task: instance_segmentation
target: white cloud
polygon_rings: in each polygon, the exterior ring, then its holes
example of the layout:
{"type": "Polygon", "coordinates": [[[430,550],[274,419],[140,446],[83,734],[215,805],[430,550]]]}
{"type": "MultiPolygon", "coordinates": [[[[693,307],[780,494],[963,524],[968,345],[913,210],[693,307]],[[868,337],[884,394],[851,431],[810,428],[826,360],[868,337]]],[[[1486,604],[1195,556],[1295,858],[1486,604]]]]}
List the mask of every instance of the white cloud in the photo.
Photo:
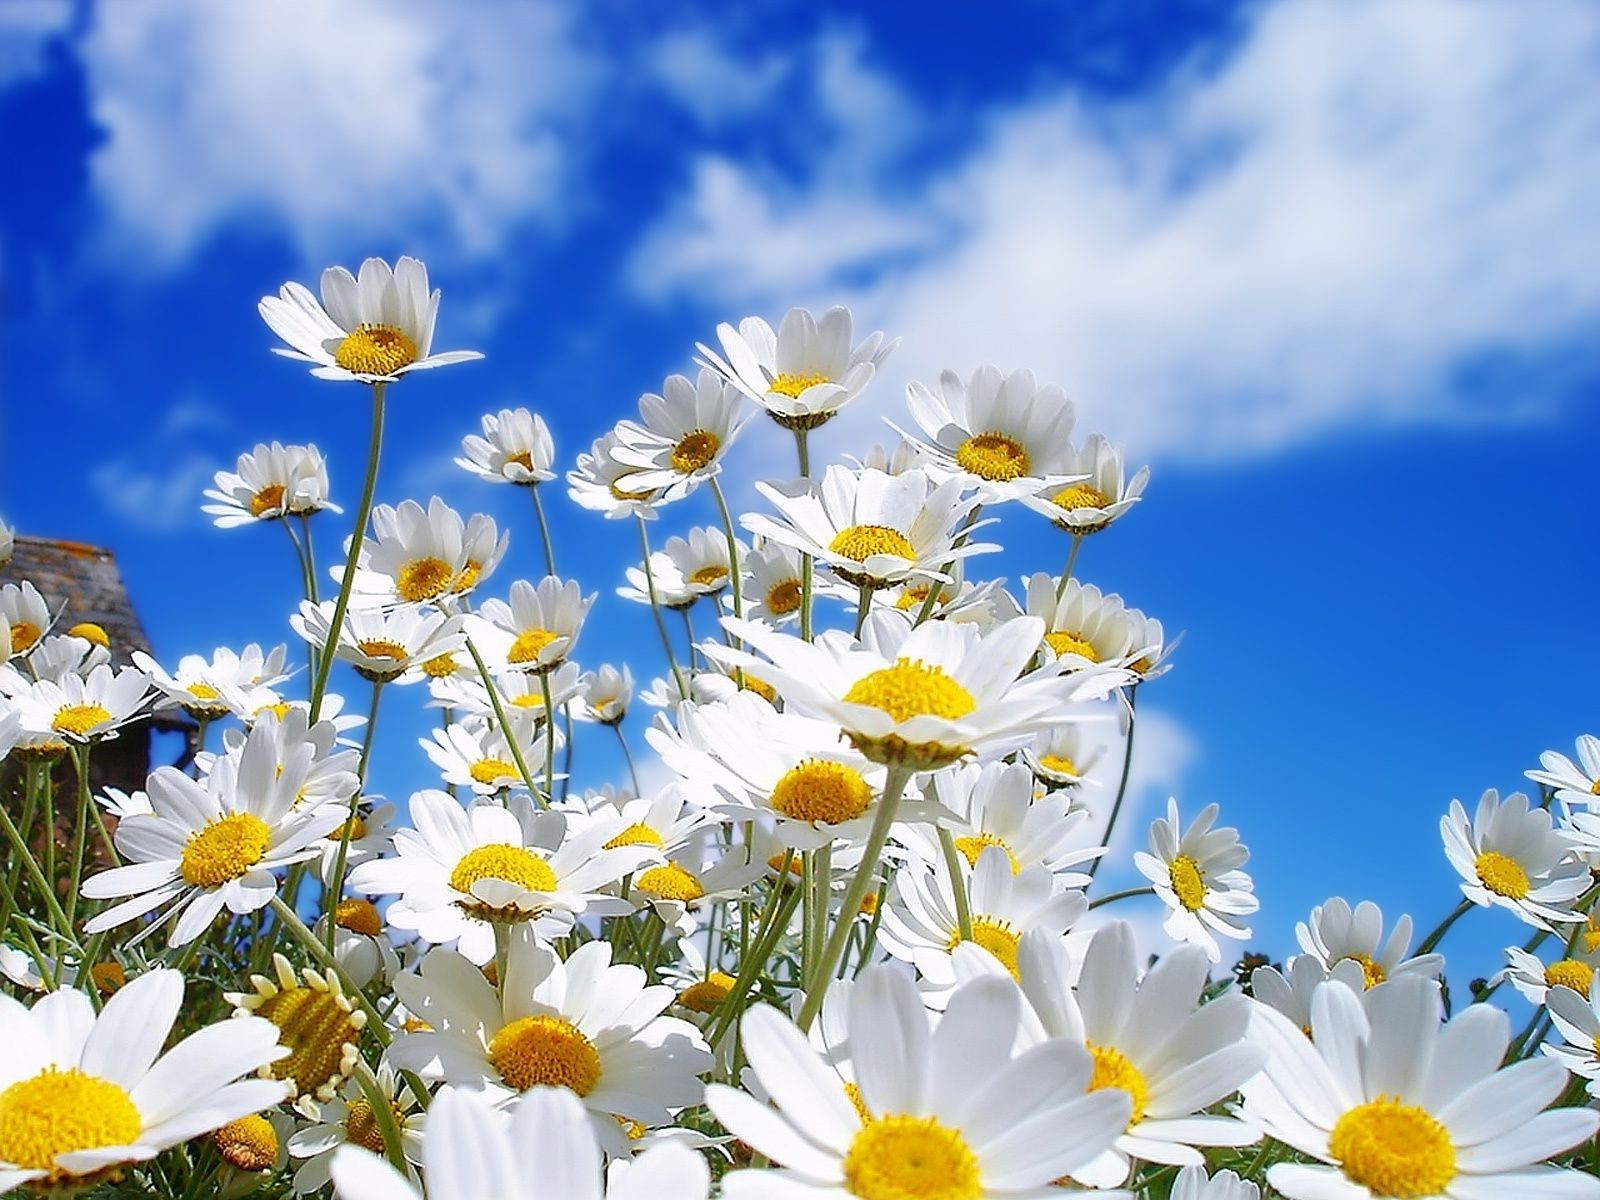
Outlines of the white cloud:
{"type": "Polygon", "coordinates": [[[96,464],[88,473],[89,484],[104,506],[123,523],[151,533],[167,533],[200,523],[204,489],[212,484],[220,458],[196,448],[207,434],[228,432],[230,426],[219,410],[199,400],[189,397],[173,404],[143,442],[96,464]]]}
{"type": "Polygon", "coordinates": [[[44,70],[46,49],[52,41],[66,32],[72,21],[74,12],[73,0],[8,0],[0,6],[0,92],[26,82],[44,70]]]}
{"type": "MultiPolygon", "coordinates": [[[[897,167],[864,177],[828,171],[826,146],[803,184],[722,160],[703,159],[687,190],[639,246],[632,277],[644,295],[692,294],[739,313],[845,300],[872,326],[907,336],[878,385],[878,411],[896,404],[904,380],[987,361],[1029,365],[1080,398],[1086,422],[1150,455],[1208,457],[1263,453],[1337,427],[1528,417],[1550,402],[1550,374],[1518,374],[1487,400],[1461,379],[1498,355],[1546,365],[1600,316],[1600,243],[1592,236],[1594,195],[1600,194],[1600,92],[1591,85],[1600,42],[1600,8],[1574,0],[1528,7],[1426,0],[1296,0],[1267,7],[1228,54],[1190,65],[1152,92],[1112,106],[1062,89],[988,115],[982,135],[965,156],[917,176],[897,167]]],[[[836,424],[835,440],[868,441],[866,411],[836,424]]]]}
{"type": "Polygon", "coordinates": [[[777,53],[756,57],[739,53],[706,30],[687,28],[666,34],[659,39],[647,57],[653,76],[662,89],[705,127],[715,129],[752,114],[768,102],[789,72],[789,63],[777,53]]]}
{"type": "Polygon", "coordinates": [[[599,67],[575,45],[565,10],[544,2],[434,4],[411,0],[150,0],[144,3],[103,2],[81,47],[94,118],[107,137],[90,162],[94,188],[109,213],[118,247],[137,250],[144,265],[176,265],[226,226],[286,234],[307,257],[318,258],[351,239],[380,248],[419,237],[462,256],[485,256],[500,246],[508,229],[532,218],[555,219],[565,199],[573,123],[596,81],[599,67]]]}

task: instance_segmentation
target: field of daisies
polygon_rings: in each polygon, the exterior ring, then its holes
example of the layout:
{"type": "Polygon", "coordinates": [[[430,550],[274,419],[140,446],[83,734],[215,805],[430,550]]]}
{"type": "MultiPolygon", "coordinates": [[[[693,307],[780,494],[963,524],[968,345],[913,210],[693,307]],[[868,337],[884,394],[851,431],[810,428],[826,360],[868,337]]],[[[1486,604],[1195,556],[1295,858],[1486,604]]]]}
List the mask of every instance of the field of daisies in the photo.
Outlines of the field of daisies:
{"type": "Polygon", "coordinates": [[[353,1200],[807,1200],[968,1200],[1086,1195],[1184,1200],[1572,1200],[1600,1197],[1600,988],[1600,740],[1545,754],[1528,793],[1449,805],[1440,847],[1462,880],[1422,927],[1336,893],[1298,924],[1298,952],[1279,964],[1245,952],[1257,903],[1238,831],[1175,800],[1133,840],[1140,886],[1111,892],[1096,879],[1123,814],[1140,694],[1174,664],[1163,625],[1086,579],[1097,544],[1136,517],[1148,479],[1100,436],[1077,436],[1068,397],[1024,370],[947,372],[894,402],[871,386],[895,340],[857,334],[846,309],[727,324],[587,451],[562,454],[536,411],[499,410],[462,438],[461,469],[531,497],[521,529],[414,498],[379,504],[389,400],[415,373],[479,357],[433,347],[440,298],[419,261],[326,270],[317,295],[293,282],[258,306],[280,352],[370,409],[370,454],[344,478],[354,511],[332,505],[327,465],[315,446],[264,442],[218,476],[204,508],[221,528],[278,523],[297,548],[304,601],[259,643],[131,662],[99,626],[62,621],[60,598],[23,579],[0,588],[0,1192],[165,1198],[335,1196],[353,1200]],[[426,713],[428,772],[398,804],[365,788],[379,706],[426,713]],[[161,716],[188,722],[197,749],[132,791],[93,785],[95,758],[161,716]],[[1494,978],[1448,985],[1441,943],[1455,923],[1496,905],[1528,926],[1494,978]],[[562,576],[556,552],[603,519],[636,527],[639,557],[602,580],[562,576]],[[1001,506],[1023,506],[1051,560],[1011,586],[982,574],[1001,506]],[[846,406],[877,406],[896,440],[835,464],[812,461],[813,434],[846,406]],[[658,658],[606,664],[605,631],[586,619],[601,587],[631,600],[658,658]],[[742,430],[769,420],[793,457],[740,463],[742,430]],[[500,570],[510,537],[529,538],[548,573],[531,581],[500,570]],[[735,513],[722,488],[726,469],[759,478],[755,509],[735,513]],[[1133,897],[1162,906],[1160,926],[1118,919],[1133,897]],[[663,539],[658,519],[678,506],[704,524],[663,539]],[[1086,776],[1108,754],[1110,783],[1086,776]]]}

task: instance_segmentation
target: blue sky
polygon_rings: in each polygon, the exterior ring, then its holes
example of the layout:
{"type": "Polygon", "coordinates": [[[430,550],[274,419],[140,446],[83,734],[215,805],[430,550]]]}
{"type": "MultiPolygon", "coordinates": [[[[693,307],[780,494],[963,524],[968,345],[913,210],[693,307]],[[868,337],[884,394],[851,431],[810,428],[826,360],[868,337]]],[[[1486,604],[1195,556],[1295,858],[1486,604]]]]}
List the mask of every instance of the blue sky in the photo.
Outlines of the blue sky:
{"type": "MultiPolygon", "coordinates": [[[[11,0],[0,6],[0,134],[11,171],[0,198],[5,428],[0,509],[20,530],[113,546],[162,656],[284,636],[296,580],[288,548],[273,530],[211,531],[197,509],[210,473],[258,440],[314,441],[329,454],[337,498],[353,504],[366,431],[366,399],[271,357],[255,299],[332,262],[417,253],[446,292],[438,345],[484,349],[488,360],[396,388],[380,498],[439,495],[510,522],[516,538],[506,577],[538,571],[525,496],[476,484],[449,461],[482,410],[529,404],[549,419],[565,463],[675,369],[720,320],[839,302],[906,341],[855,415],[829,426],[833,453],[879,441],[909,379],[992,360],[1062,382],[1080,404],[1079,430],[1103,429],[1156,471],[1145,504],[1083,555],[1081,573],[1187,633],[1174,670],[1142,696],[1141,820],[1167,789],[1190,810],[1216,799],[1256,851],[1261,944],[1284,953],[1305,910],[1335,892],[1411,911],[1425,929],[1453,903],[1435,824],[1451,798],[1516,788],[1538,754],[1594,729],[1594,455],[1600,424],[1600,248],[1590,210],[1600,187],[1600,10],[1583,3],[1457,5],[1410,0],[1293,3],[1129,2],[729,6],[321,0],[83,3],[11,0]]],[[[654,669],[648,620],[611,595],[633,550],[632,532],[557,504],[559,565],[601,594],[606,624],[582,654],[654,669]]],[[[411,721],[392,711],[380,740],[380,786],[400,795],[432,781],[411,721]]],[[[995,575],[1057,569],[1063,547],[1052,532],[1010,517],[995,575]]],[[[1485,972],[1516,928],[1487,915],[1462,940],[1464,976],[1485,972]]],[[[712,518],[698,496],[670,514],[668,529],[712,518]]]]}

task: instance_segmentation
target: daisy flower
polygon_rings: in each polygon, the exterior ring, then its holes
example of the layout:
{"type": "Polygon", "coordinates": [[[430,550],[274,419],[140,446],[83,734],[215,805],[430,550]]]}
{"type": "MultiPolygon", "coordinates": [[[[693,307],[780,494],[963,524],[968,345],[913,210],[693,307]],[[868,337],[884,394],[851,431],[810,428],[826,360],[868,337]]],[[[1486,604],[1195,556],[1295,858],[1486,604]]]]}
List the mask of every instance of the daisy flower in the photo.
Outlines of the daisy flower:
{"type": "MultiPolygon", "coordinates": [[[[98,667],[109,663],[110,655],[107,649],[82,637],[65,634],[47,635],[35,643],[27,655],[0,664],[0,694],[13,698],[29,689],[35,682],[43,680],[58,681],[68,675],[86,676],[98,667]]],[[[8,628],[0,618],[0,651],[4,650],[8,628]]]]}
{"type": "Polygon", "coordinates": [[[1047,487],[1060,488],[1084,477],[1070,443],[1076,410],[1059,385],[1039,385],[1031,371],[1022,368],[1005,376],[992,364],[978,367],[966,384],[952,370],[941,371],[938,394],[916,381],[907,386],[907,406],[924,436],[916,441],[936,475],[959,475],[967,488],[976,488],[987,504],[1037,493],[1047,487]]]}
{"type": "Polygon", "coordinates": [[[134,665],[145,672],[157,693],[156,708],[179,707],[197,719],[215,720],[231,712],[230,694],[279,683],[288,677],[283,673],[288,646],[281,644],[266,652],[254,642],[237,652],[227,647],[217,647],[210,658],[198,654],[184,655],[170,675],[150,654],[136,649],[131,656],[134,665]]]}
{"type": "MultiPolygon", "coordinates": [[[[386,1148],[372,1106],[358,1082],[350,1079],[335,1097],[317,1106],[310,1118],[313,1123],[300,1129],[288,1139],[287,1147],[290,1157],[303,1161],[294,1174],[294,1190],[304,1196],[327,1185],[334,1156],[342,1146],[356,1146],[382,1157],[386,1148]]],[[[421,1164],[425,1156],[423,1131],[427,1116],[416,1108],[416,1100],[408,1090],[399,1089],[395,1068],[383,1062],[374,1074],[377,1090],[390,1107],[396,1126],[400,1129],[403,1154],[410,1163],[421,1164]]]]}
{"type": "Polygon", "coordinates": [[[648,798],[634,796],[630,793],[598,793],[591,797],[571,798],[560,809],[567,814],[569,834],[575,834],[597,825],[604,827],[608,836],[602,848],[612,849],[622,846],[647,846],[665,858],[686,847],[690,840],[711,818],[704,809],[688,804],[687,790],[675,781],[648,798]]]}
{"type": "Polygon", "coordinates": [[[481,419],[483,436],[469,435],[462,440],[463,456],[455,458],[455,464],[490,483],[508,483],[532,486],[555,479],[553,440],[544,419],[524,408],[500,410],[497,414],[484,414],[481,419]]]}
{"type": "Polygon", "coordinates": [[[1099,588],[1070,578],[1057,599],[1057,578],[1041,571],[1030,577],[1027,585],[1026,612],[1045,621],[1044,644],[1051,654],[1072,669],[1094,664],[1125,666],[1134,661],[1146,649],[1133,645],[1133,623],[1120,595],[1102,593],[1099,588]]]}
{"type": "Polygon", "coordinates": [[[329,501],[329,483],[326,465],[321,453],[314,445],[300,446],[277,443],[255,445],[253,451],[239,456],[235,471],[216,471],[214,488],[205,490],[205,496],[217,502],[201,506],[203,512],[213,516],[216,527],[229,528],[293,516],[307,517],[324,509],[337,513],[344,511],[329,501]]]}
{"type": "Polygon", "coordinates": [[[551,937],[566,933],[576,915],[588,912],[604,915],[632,911],[626,901],[601,894],[601,890],[655,857],[652,846],[603,847],[612,830],[600,826],[567,835],[565,817],[559,812],[535,811],[526,796],[516,793],[507,806],[481,798],[464,808],[445,792],[426,790],[412,795],[409,810],[414,828],[397,830],[393,838],[396,856],[363,863],[348,876],[351,889],[368,895],[398,895],[386,912],[391,927],[413,931],[426,943],[455,943],[463,956],[480,965],[493,959],[495,949],[494,926],[537,921],[551,937]]]}
{"type": "Polygon", "coordinates": [[[1250,976],[1251,993],[1254,998],[1278,1011],[1304,1032],[1307,1037],[1311,1036],[1311,1004],[1317,989],[1331,978],[1358,992],[1365,992],[1367,986],[1362,964],[1351,956],[1338,960],[1329,968],[1314,953],[1293,956],[1283,972],[1269,965],[1256,968],[1250,976]]]}
{"type": "Polygon", "coordinates": [[[618,667],[603,663],[597,670],[584,673],[579,681],[583,704],[578,715],[605,725],[618,725],[625,717],[633,695],[635,684],[630,668],[625,663],[618,667]]]}
{"type": "MultiPolygon", "coordinates": [[[[339,900],[334,911],[333,953],[342,979],[359,990],[380,977],[385,985],[401,971],[400,957],[385,933],[382,918],[371,902],[356,897],[339,900]]],[[[312,928],[318,939],[327,944],[328,916],[324,913],[312,928]]]]}
{"type": "Polygon", "coordinates": [[[1600,1097],[1600,1009],[1595,1008],[1600,996],[1593,988],[1576,989],[1564,983],[1549,987],[1545,1001],[1550,1020],[1565,1043],[1558,1046],[1547,1042],[1541,1045],[1541,1051],[1577,1076],[1588,1081],[1587,1090],[1591,1097],[1600,1097]]]}
{"type": "Polygon", "coordinates": [[[873,468],[892,475],[898,475],[927,466],[927,456],[919,445],[903,436],[892,448],[876,443],[861,457],[848,454],[842,456],[845,461],[858,468],[873,468]]]}
{"type": "Polygon", "coordinates": [[[944,580],[953,561],[999,549],[995,544],[975,542],[968,536],[985,522],[965,523],[982,502],[979,496],[964,496],[962,481],[953,478],[937,484],[925,470],[894,476],[870,469],[858,471],[831,465],[821,481],[801,480],[781,487],[759,481],[755,488],[778,509],[778,518],[761,513],[744,514],[740,523],[752,533],[811,556],[857,587],[884,588],[914,578],[944,580]]]}
{"type": "Polygon", "coordinates": [[[1531,806],[1525,794],[1514,793],[1501,802],[1497,790],[1485,790],[1472,819],[1459,801],[1452,801],[1449,813],[1441,819],[1440,828],[1447,856],[1462,878],[1461,891],[1477,906],[1503,906],[1528,924],[1547,930],[1550,922],[1582,921],[1584,916],[1569,907],[1590,885],[1590,875],[1585,863],[1571,857],[1569,840],[1553,826],[1549,811],[1531,806]]]}
{"type": "Polygon", "coordinates": [[[1590,806],[1600,804],[1600,738],[1590,735],[1581,735],[1576,742],[1577,762],[1555,751],[1547,751],[1541,754],[1540,759],[1543,770],[1530,770],[1525,773],[1528,779],[1555,789],[1555,797],[1568,804],[1590,806]]]}
{"type": "Polygon", "coordinates": [[[803,596],[801,555],[794,548],[763,540],[757,547],[744,556],[743,566],[746,573],[743,582],[745,614],[748,619],[778,624],[798,619],[803,596]]]}
{"type": "Polygon", "coordinates": [[[430,353],[441,292],[429,290],[426,266],[409,256],[400,258],[393,268],[377,257],[364,260],[356,277],[343,267],[330,267],[321,274],[321,303],[302,285],[292,282],[282,285],[277,297],[263,297],[258,306],[262,319],[289,347],[273,349],[276,354],[313,364],[312,374],[323,379],[392,382],[407,372],[479,359],[483,355],[472,350],[430,353]]]}
{"type": "MultiPolygon", "coordinates": [[[[442,1088],[429,1112],[427,1135],[420,1152],[429,1200],[480,1200],[487,1195],[510,1200],[706,1200],[710,1182],[705,1160],[687,1146],[668,1141],[650,1147],[626,1163],[613,1164],[609,1177],[602,1175],[600,1147],[583,1106],[564,1090],[535,1087],[508,1113],[494,1109],[485,1098],[469,1090],[442,1088]]],[[[422,1193],[375,1153],[347,1144],[334,1152],[331,1173],[337,1195],[343,1200],[422,1200],[422,1193]]]]}
{"type": "MultiPolygon", "coordinates": [[[[728,588],[731,579],[728,541],[723,529],[708,526],[692,528],[686,537],[670,537],[662,548],[675,569],[696,596],[715,596],[728,588]]],[[[748,549],[736,540],[741,568],[748,549]]]]}
{"type": "MultiPolygon", "coordinates": [[[[526,725],[524,718],[531,718],[536,725],[546,720],[544,684],[548,684],[552,709],[559,714],[569,707],[580,708],[574,702],[582,692],[582,672],[576,663],[569,660],[545,676],[523,671],[504,671],[490,679],[502,705],[519,726],[526,725]]],[[[443,707],[455,714],[468,714],[492,723],[496,720],[492,695],[474,668],[471,675],[463,674],[457,677],[434,677],[430,686],[430,707],[443,707]]]]}
{"type": "MultiPolygon", "coordinates": [[[[447,784],[468,788],[481,796],[490,796],[504,789],[527,786],[504,730],[498,723],[475,715],[462,722],[454,722],[418,741],[447,784]]],[[[547,725],[541,729],[531,716],[507,713],[524,764],[532,771],[545,760],[546,738],[559,737],[558,731],[547,725]]]]}
{"type": "Polygon", "coordinates": [[[872,379],[877,367],[898,344],[898,339],[888,341],[877,331],[852,347],[853,321],[849,308],[833,307],[818,320],[808,310],[797,308],[789,310],[776,333],[761,317],[748,317],[737,326],[719,324],[716,331],[723,352],[720,356],[704,344],[696,343],[703,362],[765,409],[784,428],[805,431],[821,425],[860,394],[872,379]]]}
{"type": "Polygon", "coordinates": [[[648,605],[656,604],[673,611],[687,610],[695,604],[703,593],[703,589],[692,583],[671,556],[664,551],[653,551],[648,558],[648,574],[643,564],[626,568],[625,573],[627,584],[616,589],[617,596],[637,604],[648,605]]]}
{"type": "Polygon", "coordinates": [[[304,1116],[315,1116],[317,1100],[332,1100],[359,1060],[359,1039],[368,1017],[344,993],[338,975],[324,975],[309,966],[298,972],[282,954],[273,954],[273,976],[251,975],[249,992],[224,993],[224,999],[234,1007],[234,1017],[254,1016],[274,1025],[279,1043],[290,1052],[258,1070],[262,1078],[281,1080],[288,1089],[286,1096],[304,1116]]]}
{"type": "MultiPolygon", "coordinates": [[[[473,588],[493,571],[508,546],[509,534],[496,540],[494,522],[480,514],[466,521],[438,497],[431,498],[427,511],[410,499],[395,507],[380,504],[372,510],[372,535],[363,544],[351,604],[360,607],[427,602],[442,603],[473,588]]],[[[340,577],[342,568],[333,568],[333,576],[340,577]]]]}
{"type": "Polygon", "coordinates": [[[541,580],[537,587],[524,579],[513,582],[507,603],[494,598],[481,605],[478,617],[468,627],[475,643],[480,643],[489,663],[512,669],[548,672],[561,664],[570,654],[596,596],[584,597],[576,580],[562,580],[552,575],[541,580]]]}
{"type": "Polygon", "coordinates": [[[148,675],[133,667],[115,669],[103,663],[84,676],[65,674],[55,681],[42,679],[15,697],[23,730],[71,742],[88,743],[115,736],[120,727],[142,718],[150,687],[148,675]]]}
{"type": "MultiPolygon", "coordinates": [[[[671,986],[647,986],[645,972],[633,965],[612,965],[609,942],[588,941],[563,962],[527,929],[513,932],[508,951],[505,986],[499,991],[464,958],[446,950],[429,951],[416,974],[396,979],[395,990],[410,1011],[433,1027],[433,1032],[408,1033],[391,1044],[390,1057],[397,1067],[484,1092],[499,1104],[537,1087],[563,1087],[577,1096],[592,1113],[654,1124],[669,1123],[672,1108],[700,1103],[704,1087],[697,1076],[711,1066],[711,1057],[699,1030],[685,1020],[661,1015],[675,1000],[671,986]]],[[[618,1125],[596,1123],[618,1149],[626,1136],[618,1125]]]]}
{"type": "Polygon", "coordinates": [[[0,568],[7,566],[11,561],[14,553],[15,543],[15,532],[13,527],[7,524],[4,520],[0,518],[0,568]]]}
{"type": "Polygon", "coordinates": [[[1508,980],[1524,998],[1534,1005],[1546,1004],[1548,992],[1557,987],[1566,987],[1588,1000],[1596,966],[1592,956],[1566,956],[1547,964],[1536,956],[1518,947],[1508,947],[1505,951],[1508,965],[1496,978],[1508,980]]]}
{"type": "Polygon", "coordinates": [[[1128,1096],[1108,1090],[1085,1093],[1094,1068],[1083,1046],[1058,1039],[1014,1053],[1021,1006],[1018,990],[1004,979],[976,979],[952,995],[946,1015],[932,1031],[910,973],[881,964],[864,970],[849,997],[848,1032],[859,1103],[800,1030],[773,1008],[756,1005],[742,1019],[741,1033],[752,1069],[771,1105],[731,1088],[712,1084],[706,1093],[710,1110],[730,1132],[783,1167],[731,1173],[722,1182],[729,1200],[771,1196],[862,1198],[934,1196],[978,1198],[1046,1194],[1047,1185],[1097,1158],[1128,1123],[1128,1096]]]}
{"type": "Polygon", "coordinates": [[[1222,957],[1216,934],[1244,941],[1252,934],[1239,920],[1259,910],[1250,876],[1240,869],[1250,856],[1234,828],[1212,828],[1221,808],[1213,803],[1202,810],[1186,832],[1182,830],[1176,799],[1169,799],[1166,818],[1153,821],[1149,832],[1150,851],[1135,853],[1135,864],[1170,911],[1162,927],[1175,940],[1195,943],[1205,948],[1213,964],[1222,957]]]}
{"type": "Polygon", "coordinates": [[[1551,1059],[1531,1059],[1500,1068],[1510,1039],[1507,1014],[1487,1004],[1472,1005],[1440,1027],[1437,984],[1414,975],[1394,979],[1363,997],[1337,980],[1320,986],[1312,1003],[1311,1040],[1279,1013],[1262,1005],[1254,1009],[1251,1036],[1269,1051],[1263,1072],[1244,1085],[1244,1116],[1269,1135],[1319,1163],[1275,1163],[1266,1174],[1271,1186],[1290,1200],[1370,1200],[1373,1196],[1497,1200],[1503,1197],[1592,1197],[1600,1194],[1600,1181],[1539,1163],[1594,1136],[1600,1115],[1588,1109],[1562,1108],[1544,1111],[1566,1088],[1566,1070],[1551,1059]]]}
{"type": "Polygon", "coordinates": [[[677,374],[666,377],[661,394],[645,393],[639,400],[640,423],[625,420],[616,426],[617,442],[610,452],[618,462],[638,470],[637,480],[630,480],[630,488],[662,490],[667,501],[679,498],[719,472],[723,458],[745,423],[739,391],[710,369],[702,369],[694,381],[677,374]]]}
{"type": "Polygon", "coordinates": [[[0,1193],[31,1184],[41,1189],[90,1187],[126,1164],[150,1160],[164,1150],[281,1101],[283,1084],[243,1078],[282,1055],[275,1027],[263,1020],[228,1021],[203,1027],[163,1054],[162,1050],[183,1005],[184,979],[178,971],[158,968],[136,978],[108,1000],[97,1015],[86,994],[65,989],[41,997],[30,1009],[0,993],[0,1166],[0,1193]]]}
{"type": "Polygon", "coordinates": [[[635,516],[645,519],[655,519],[657,507],[667,499],[663,489],[641,483],[641,469],[614,457],[621,443],[617,433],[611,432],[594,442],[589,452],[579,454],[576,468],[568,473],[569,496],[583,508],[600,513],[609,520],[635,516]]]}
{"type": "Polygon", "coordinates": [[[1022,751],[1022,758],[1029,766],[1037,780],[1048,787],[1060,789],[1075,789],[1084,784],[1098,786],[1098,782],[1087,777],[1104,752],[1103,745],[1087,745],[1081,725],[1076,723],[1060,723],[1041,731],[1022,751]]]}
{"type": "Polygon", "coordinates": [[[872,601],[875,605],[888,605],[915,617],[920,614],[931,592],[937,594],[927,619],[971,622],[985,629],[1021,614],[1021,610],[1005,590],[1002,580],[990,580],[975,584],[964,579],[964,564],[958,561],[951,571],[949,580],[937,582],[924,579],[909,580],[895,588],[873,592],[872,601]]]}
{"type": "Polygon", "coordinates": [[[644,866],[633,876],[630,897],[638,906],[651,908],[669,928],[684,928],[686,914],[690,909],[703,910],[720,901],[729,901],[743,896],[752,882],[764,874],[765,866],[749,845],[726,847],[719,845],[715,836],[706,836],[703,831],[663,863],[644,866]]]}
{"type": "Polygon", "coordinates": [[[1362,901],[1353,908],[1341,897],[1334,897],[1312,910],[1309,922],[1297,923],[1296,932],[1300,948],[1331,971],[1341,962],[1352,961],[1361,967],[1366,987],[1372,987],[1394,976],[1413,973],[1437,979],[1444,968],[1444,956],[1436,953],[1408,957],[1412,939],[1412,920],[1407,913],[1399,917],[1387,940],[1383,938],[1383,915],[1378,906],[1369,901],[1362,901]]]}
{"type": "Polygon", "coordinates": [[[1232,1170],[1224,1170],[1210,1176],[1204,1166],[1187,1166],[1180,1170],[1175,1178],[1169,1200],[1259,1200],[1261,1194],[1259,1186],[1255,1183],[1243,1180],[1232,1170]]]}
{"type": "MultiPolygon", "coordinates": [[[[427,661],[459,649],[464,644],[463,617],[413,606],[390,609],[348,609],[334,646],[335,658],[350,663],[363,678],[375,683],[393,682],[427,661]]],[[[306,641],[317,648],[329,644],[335,603],[330,601],[317,604],[305,599],[298,612],[290,617],[290,625],[306,641]]]]}
{"type": "Polygon", "coordinates": [[[353,815],[329,833],[320,846],[319,876],[325,885],[330,885],[335,877],[340,850],[343,846],[347,870],[379,857],[389,849],[394,831],[395,805],[383,802],[382,796],[364,796],[353,815]],[[348,841],[344,840],[348,825],[348,841]]]}
{"type": "Polygon", "coordinates": [[[1064,460],[1064,473],[1082,480],[1063,487],[1048,485],[1036,493],[1019,497],[1023,504],[1049,519],[1065,532],[1077,537],[1099,532],[1126,513],[1140,498],[1148,482],[1149,468],[1142,468],[1130,479],[1126,479],[1122,452],[1097,434],[1089,437],[1081,448],[1064,460]]]}
{"type": "Polygon", "coordinates": [[[10,655],[24,654],[33,648],[49,630],[54,622],[47,603],[32,582],[24,580],[20,583],[8,583],[0,587],[0,622],[9,627],[10,655]]]}

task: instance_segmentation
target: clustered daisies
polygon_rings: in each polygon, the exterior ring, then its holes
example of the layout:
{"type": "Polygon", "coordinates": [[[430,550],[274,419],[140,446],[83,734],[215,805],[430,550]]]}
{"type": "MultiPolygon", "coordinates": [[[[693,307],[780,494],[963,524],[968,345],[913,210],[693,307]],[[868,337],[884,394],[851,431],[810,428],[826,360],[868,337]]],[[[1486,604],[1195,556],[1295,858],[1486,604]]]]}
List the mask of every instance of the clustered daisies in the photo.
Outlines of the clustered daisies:
{"type": "MultiPolygon", "coordinates": [[[[1077,575],[1081,551],[1140,505],[1149,475],[1098,434],[1078,435],[1074,401],[1027,370],[970,365],[909,386],[891,444],[814,466],[817,433],[848,405],[860,411],[897,343],[838,308],[719,325],[694,358],[564,464],[548,414],[502,407],[463,429],[458,467],[502,498],[526,491],[525,521],[458,511],[440,497],[378,503],[376,446],[344,537],[311,534],[341,515],[327,458],[312,444],[261,443],[216,477],[203,508],[223,531],[279,525],[296,555],[282,626],[294,637],[163,660],[64,613],[70,600],[8,570],[15,534],[0,533],[0,1190],[49,1195],[611,1200],[970,1200],[1081,1195],[1166,1200],[1600,1199],[1594,1160],[1600,1086],[1600,740],[1542,755],[1537,792],[1450,802],[1440,824],[1444,858],[1460,877],[1459,904],[1419,940],[1411,918],[1335,896],[1311,910],[1286,961],[1242,952],[1259,906],[1244,841],[1216,804],[1179,805],[1139,822],[1129,778],[1140,694],[1170,668],[1177,638],[1122,596],[1077,575]],[[1495,977],[1449,988],[1440,940],[1476,907],[1528,928],[1495,977]],[[594,515],[632,527],[638,555],[600,580],[560,573],[594,515]],[[188,730],[183,755],[131,782],[112,772],[151,719],[188,730]],[[1065,565],[1010,581],[980,574],[1013,525],[1065,565]],[[647,672],[595,654],[613,633],[659,657],[647,672]],[[1496,993],[1532,1011],[1517,1034],[1496,993]],[[409,794],[379,795],[379,773],[409,794]]],[[[283,353],[326,382],[362,385],[378,434],[392,396],[419,386],[410,375],[479,357],[433,347],[440,297],[421,262],[328,269],[317,293],[291,282],[259,306],[283,353]]]]}

